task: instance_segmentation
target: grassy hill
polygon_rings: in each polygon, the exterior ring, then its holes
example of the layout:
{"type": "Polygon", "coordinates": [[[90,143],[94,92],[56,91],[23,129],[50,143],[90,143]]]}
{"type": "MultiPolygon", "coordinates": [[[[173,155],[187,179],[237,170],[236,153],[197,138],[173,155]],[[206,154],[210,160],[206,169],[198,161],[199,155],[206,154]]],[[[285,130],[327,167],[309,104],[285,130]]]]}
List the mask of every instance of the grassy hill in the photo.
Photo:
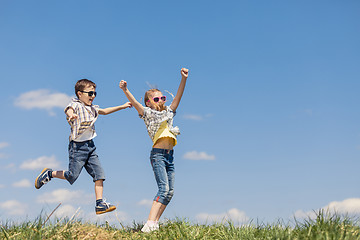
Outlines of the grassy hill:
{"type": "Polygon", "coordinates": [[[160,230],[150,233],[143,233],[139,230],[143,226],[135,223],[130,227],[116,228],[107,224],[102,225],[87,223],[77,220],[66,220],[49,222],[40,217],[33,222],[26,222],[19,224],[13,224],[9,222],[1,225],[0,239],[95,239],[99,240],[104,239],[205,239],[239,239],[243,240],[266,239],[297,239],[301,240],[306,239],[332,239],[336,240],[347,239],[360,239],[360,227],[357,220],[335,214],[330,215],[320,211],[315,219],[310,219],[299,222],[298,221],[292,226],[279,222],[274,224],[249,224],[240,226],[236,226],[230,222],[220,224],[206,225],[192,224],[185,220],[177,219],[170,221],[170,220],[160,226],[160,230]]]}

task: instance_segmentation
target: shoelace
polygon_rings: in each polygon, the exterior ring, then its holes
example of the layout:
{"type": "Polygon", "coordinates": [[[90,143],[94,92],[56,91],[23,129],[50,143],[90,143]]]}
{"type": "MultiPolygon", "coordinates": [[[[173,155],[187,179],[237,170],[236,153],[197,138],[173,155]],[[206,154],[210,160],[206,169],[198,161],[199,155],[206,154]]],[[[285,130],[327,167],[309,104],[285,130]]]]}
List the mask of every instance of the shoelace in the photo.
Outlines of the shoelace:
{"type": "Polygon", "coordinates": [[[48,176],[41,181],[43,184],[44,184],[48,183],[50,180],[50,178],[48,176]]]}
{"type": "Polygon", "coordinates": [[[105,198],[102,202],[102,204],[106,205],[107,209],[108,208],[110,207],[110,203],[107,203],[105,198]]]}

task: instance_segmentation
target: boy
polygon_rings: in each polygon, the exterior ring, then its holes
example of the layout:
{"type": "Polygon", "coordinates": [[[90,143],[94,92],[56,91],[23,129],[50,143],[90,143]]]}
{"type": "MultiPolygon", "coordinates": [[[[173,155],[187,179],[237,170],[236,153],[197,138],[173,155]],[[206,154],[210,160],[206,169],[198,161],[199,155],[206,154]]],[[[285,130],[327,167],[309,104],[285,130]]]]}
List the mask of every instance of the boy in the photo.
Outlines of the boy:
{"type": "Polygon", "coordinates": [[[78,177],[83,167],[85,167],[86,171],[92,176],[95,186],[96,205],[95,210],[96,214],[100,214],[113,211],[117,208],[103,200],[103,182],[105,178],[104,172],[99,160],[93,140],[96,136],[95,128],[94,124],[97,119],[98,115],[106,115],[132,106],[130,102],[128,102],[120,106],[119,106],[102,109],[92,103],[96,95],[96,84],[88,79],[80,79],[75,86],[75,93],[77,97],[73,99],[65,109],[64,111],[67,116],[67,120],[71,127],[70,141],[69,146],[69,167],[68,171],[53,171],[49,168],[44,168],[35,181],[35,188],[38,189],[48,182],[53,178],[65,179],[72,185],[78,177]]]}

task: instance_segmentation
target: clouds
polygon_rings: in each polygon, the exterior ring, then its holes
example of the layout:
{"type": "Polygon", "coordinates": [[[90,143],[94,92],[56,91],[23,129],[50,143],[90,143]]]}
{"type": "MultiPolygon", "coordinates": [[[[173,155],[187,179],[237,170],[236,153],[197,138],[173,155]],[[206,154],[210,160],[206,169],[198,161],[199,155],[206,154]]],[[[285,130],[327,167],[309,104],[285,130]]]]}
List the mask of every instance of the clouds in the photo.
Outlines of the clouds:
{"type": "Polygon", "coordinates": [[[191,151],[186,153],[183,156],[184,159],[193,160],[203,160],[212,161],[216,159],[214,155],[207,154],[206,152],[191,151]]]}
{"type": "Polygon", "coordinates": [[[346,199],[342,201],[334,201],[329,203],[325,208],[330,210],[331,211],[341,213],[360,213],[360,198],[349,198],[351,199],[346,199]]]}
{"type": "Polygon", "coordinates": [[[185,114],[184,117],[185,119],[198,121],[202,121],[203,119],[203,117],[199,115],[191,114],[185,114]]]}
{"type": "Polygon", "coordinates": [[[297,218],[314,218],[316,217],[316,213],[320,210],[325,210],[323,211],[328,212],[331,214],[337,213],[338,214],[359,214],[360,212],[360,198],[351,198],[341,201],[333,201],[331,202],[327,205],[317,210],[309,211],[297,210],[293,215],[297,218]]]}
{"type": "Polygon", "coordinates": [[[140,201],[136,204],[140,206],[151,207],[153,203],[153,200],[149,199],[144,199],[140,201]]]}
{"type": "Polygon", "coordinates": [[[85,219],[90,222],[100,222],[98,221],[104,222],[108,222],[112,224],[119,223],[131,219],[128,213],[121,211],[120,211],[117,209],[110,214],[106,214],[96,215],[94,219],[95,212],[89,213],[88,212],[87,216],[85,216],[85,219]]]}
{"type": "MultiPolygon", "coordinates": [[[[8,147],[11,145],[7,142],[0,142],[0,149],[3,149],[8,147]]],[[[3,153],[0,152],[0,159],[4,159],[7,158],[7,155],[3,153]]]]}
{"type": "Polygon", "coordinates": [[[28,179],[24,179],[17,182],[15,182],[11,185],[14,187],[19,188],[27,188],[32,186],[32,184],[28,179]]]}
{"type": "Polygon", "coordinates": [[[245,214],[246,213],[235,208],[233,208],[225,212],[217,214],[203,213],[196,215],[196,219],[202,223],[217,222],[217,223],[222,222],[232,221],[232,222],[240,224],[241,223],[246,223],[249,219],[249,217],[245,214]]]}
{"type": "Polygon", "coordinates": [[[51,115],[56,115],[53,111],[54,108],[64,108],[68,104],[72,97],[67,95],[63,93],[53,93],[49,90],[45,89],[40,89],[38,90],[30,91],[22,94],[15,99],[14,105],[21,108],[30,110],[33,109],[40,109],[45,110],[51,115]]]}
{"type": "Polygon", "coordinates": [[[79,208],[76,209],[76,208],[71,205],[67,204],[66,205],[62,205],[58,208],[54,214],[54,217],[57,218],[70,217],[74,215],[77,215],[79,211],[79,208]]]}
{"type": "Polygon", "coordinates": [[[36,159],[32,159],[24,161],[20,166],[21,169],[26,169],[31,170],[42,169],[46,167],[52,168],[54,169],[59,168],[60,164],[56,159],[54,155],[53,155],[49,157],[45,156],[42,156],[36,159]]]}
{"type": "MultiPolygon", "coordinates": [[[[314,219],[317,217],[317,213],[322,209],[325,213],[334,214],[349,215],[356,214],[360,214],[360,198],[350,198],[340,201],[333,201],[323,207],[316,210],[307,211],[299,210],[294,213],[294,216],[298,219],[304,219],[309,218],[314,219]]],[[[231,221],[235,223],[239,223],[242,224],[248,222],[249,218],[246,213],[235,208],[233,208],[225,212],[219,213],[201,213],[196,215],[196,219],[201,223],[222,222],[231,221]]]]}
{"type": "MultiPolygon", "coordinates": [[[[195,151],[186,152],[183,156],[184,159],[191,160],[199,160],[212,161],[216,159],[215,156],[216,155],[211,155],[205,152],[201,152],[193,150],[195,151]]],[[[214,116],[211,114],[204,115],[194,114],[186,114],[182,117],[185,119],[195,121],[201,121],[206,120],[204,119],[214,116]]]]}
{"type": "Polygon", "coordinates": [[[20,202],[16,200],[11,200],[0,203],[0,208],[4,210],[5,210],[8,215],[25,215],[27,211],[28,207],[27,205],[20,202]]]}
{"type": "Polygon", "coordinates": [[[201,115],[197,114],[185,114],[183,117],[184,119],[196,121],[202,121],[213,116],[212,114],[201,115]]]}
{"type": "Polygon", "coordinates": [[[77,207],[77,208],[69,203],[78,204],[81,206],[93,203],[93,194],[88,194],[81,190],[75,191],[71,191],[67,189],[58,189],[51,192],[47,192],[38,196],[36,202],[41,204],[45,203],[50,204],[63,204],[55,212],[54,216],[58,218],[67,217],[71,217],[75,215],[85,214],[83,211],[79,211],[81,207],[77,207]]]}
{"type": "Polygon", "coordinates": [[[0,142],[0,149],[6,148],[6,147],[10,146],[10,144],[6,142],[0,142]]]}
{"type": "Polygon", "coordinates": [[[87,194],[84,192],[80,190],[81,191],[71,191],[67,189],[58,189],[51,192],[47,192],[37,197],[37,202],[40,203],[73,203],[75,202],[83,204],[87,203],[91,203],[93,199],[93,195],[91,194],[87,194]]]}

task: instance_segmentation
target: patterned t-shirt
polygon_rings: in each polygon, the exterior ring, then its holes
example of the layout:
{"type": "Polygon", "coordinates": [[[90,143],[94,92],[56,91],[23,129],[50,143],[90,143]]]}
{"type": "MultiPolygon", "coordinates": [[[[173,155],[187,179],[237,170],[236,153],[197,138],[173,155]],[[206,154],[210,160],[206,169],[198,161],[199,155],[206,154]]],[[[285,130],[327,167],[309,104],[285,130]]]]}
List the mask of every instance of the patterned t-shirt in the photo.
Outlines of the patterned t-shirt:
{"type": "Polygon", "coordinates": [[[77,140],[81,141],[90,140],[96,136],[95,128],[94,124],[97,119],[98,115],[99,107],[98,105],[85,106],[78,98],[73,98],[73,99],[64,110],[65,114],[69,107],[74,110],[74,114],[78,114],[78,118],[71,121],[67,118],[69,125],[70,123],[71,129],[70,140],[78,141],[77,140]],[[88,139],[81,138],[81,136],[85,131],[88,139]]]}
{"type": "Polygon", "coordinates": [[[143,119],[147,128],[148,133],[152,141],[153,139],[154,141],[154,137],[161,125],[164,121],[167,121],[167,124],[170,131],[175,136],[180,134],[178,127],[173,127],[173,118],[176,114],[176,112],[172,110],[168,105],[165,110],[161,111],[154,110],[148,107],[144,107],[144,111],[143,116],[139,115],[140,118],[143,119]]]}

